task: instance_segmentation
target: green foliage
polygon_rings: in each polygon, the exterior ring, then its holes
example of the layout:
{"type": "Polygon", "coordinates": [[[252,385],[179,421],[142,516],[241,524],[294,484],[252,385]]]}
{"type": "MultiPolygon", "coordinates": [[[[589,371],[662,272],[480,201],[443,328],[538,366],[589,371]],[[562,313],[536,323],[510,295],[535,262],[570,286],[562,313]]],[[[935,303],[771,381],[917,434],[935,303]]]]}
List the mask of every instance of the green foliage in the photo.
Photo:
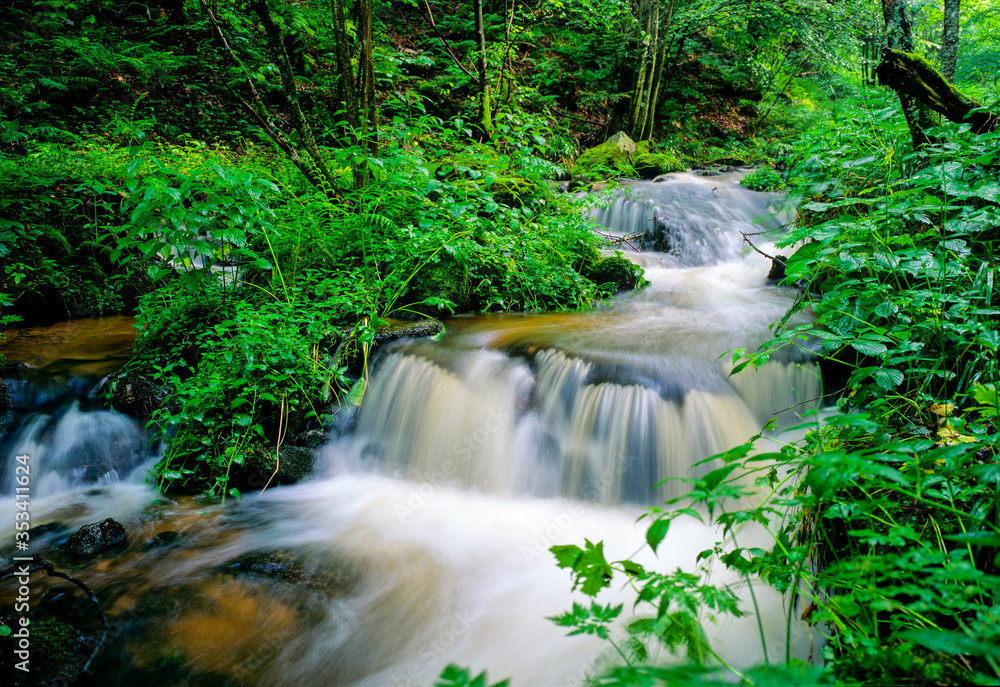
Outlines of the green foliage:
{"type": "Polygon", "coordinates": [[[116,161],[108,158],[105,151],[84,146],[73,152],[50,145],[39,145],[23,156],[0,156],[0,208],[5,218],[0,221],[0,291],[9,294],[7,304],[17,316],[37,318],[41,312],[53,316],[89,316],[117,312],[126,307],[132,295],[126,288],[113,289],[111,283],[116,271],[110,256],[111,244],[102,235],[107,224],[115,222],[121,199],[116,193],[116,161]]]}
{"type": "Polygon", "coordinates": [[[434,687],[508,687],[510,681],[506,680],[489,685],[485,672],[475,676],[468,669],[460,667],[451,663],[442,672],[438,679],[434,684],[434,687]]]}
{"type": "Polygon", "coordinates": [[[784,182],[780,175],[772,169],[768,167],[762,167],[752,171],[739,182],[745,187],[755,191],[766,192],[772,192],[781,190],[784,186],[784,182]]]}

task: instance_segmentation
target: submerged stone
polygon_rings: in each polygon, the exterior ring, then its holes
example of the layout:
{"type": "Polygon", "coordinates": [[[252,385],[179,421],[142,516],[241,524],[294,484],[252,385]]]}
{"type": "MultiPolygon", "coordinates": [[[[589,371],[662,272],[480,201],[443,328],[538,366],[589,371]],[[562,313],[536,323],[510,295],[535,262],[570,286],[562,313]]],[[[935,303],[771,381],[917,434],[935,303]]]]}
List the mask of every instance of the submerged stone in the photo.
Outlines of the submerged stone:
{"type": "Polygon", "coordinates": [[[305,562],[286,551],[264,551],[244,554],[225,563],[218,569],[225,573],[235,575],[250,575],[332,592],[345,593],[353,585],[354,575],[346,569],[337,567],[331,568],[321,567],[309,562],[305,562]]]}
{"type": "Polygon", "coordinates": [[[165,531],[157,534],[147,542],[146,547],[148,549],[173,547],[177,544],[181,536],[179,532],[173,531],[165,531]]]}

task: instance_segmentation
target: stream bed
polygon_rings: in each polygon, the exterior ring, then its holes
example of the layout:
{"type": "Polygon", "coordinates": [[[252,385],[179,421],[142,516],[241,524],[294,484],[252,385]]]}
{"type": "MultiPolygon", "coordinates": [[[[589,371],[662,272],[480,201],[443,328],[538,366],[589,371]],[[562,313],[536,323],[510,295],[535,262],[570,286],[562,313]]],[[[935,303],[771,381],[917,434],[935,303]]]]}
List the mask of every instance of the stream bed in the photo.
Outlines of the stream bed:
{"type": "MultiPolygon", "coordinates": [[[[145,484],[146,470],[157,460],[144,431],[124,416],[97,409],[88,398],[129,342],[110,334],[101,354],[62,353],[28,360],[34,373],[22,379],[14,416],[0,427],[2,517],[14,523],[14,457],[32,455],[32,526],[49,525],[32,536],[32,549],[95,590],[111,622],[110,636],[92,670],[76,684],[147,686],[429,687],[448,662],[524,687],[576,686],[617,659],[610,645],[592,636],[572,636],[547,619],[584,600],[548,551],[549,546],[603,540],[609,561],[628,557],[661,570],[694,569],[697,554],[721,538],[715,528],[688,517],[676,520],[656,557],[645,545],[644,507],[683,493],[677,481],[656,486],[661,479],[702,473],[712,466],[695,462],[748,440],[776,413],[787,428],[822,395],[819,371],[806,351],[784,353],[761,368],[730,377],[729,350],[754,349],[771,336],[768,325],[781,319],[797,295],[768,281],[770,261],[743,246],[743,233],[765,248],[792,218],[773,195],[755,193],[738,186],[739,174],[704,178],[683,174],[629,185],[630,195],[594,215],[609,232],[626,237],[642,235],[647,251],[625,253],[644,268],[650,286],[586,313],[484,315],[452,318],[441,339],[404,341],[380,353],[353,429],[320,449],[315,478],[222,504],[195,497],[167,498],[145,484]],[[84,562],[58,548],[77,527],[110,517],[126,525],[127,546],[84,562]]],[[[758,613],[705,623],[705,631],[719,654],[738,667],[786,656],[810,659],[813,642],[803,623],[785,634],[788,611],[776,591],[755,588],[758,613]]],[[[95,612],[70,586],[35,578],[33,605],[97,632],[95,612]]],[[[746,582],[718,569],[712,581],[731,584],[752,608],[746,582]]],[[[632,604],[631,590],[615,586],[597,599],[632,604]]],[[[767,540],[749,529],[741,534],[741,547],[767,540]]],[[[14,529],[4,524],[0,545],[7,556],[14,529]]]]}

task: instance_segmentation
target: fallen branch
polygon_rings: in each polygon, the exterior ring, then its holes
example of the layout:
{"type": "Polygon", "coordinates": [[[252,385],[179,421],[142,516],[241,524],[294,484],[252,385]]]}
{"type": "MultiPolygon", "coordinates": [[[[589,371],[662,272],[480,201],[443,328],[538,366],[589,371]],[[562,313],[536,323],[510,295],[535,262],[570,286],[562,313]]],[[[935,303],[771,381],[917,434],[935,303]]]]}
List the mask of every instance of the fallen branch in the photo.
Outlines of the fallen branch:
{"type": "Polygon", "coordinates": [[[639,253],[639,248],[638,248],[630,242],[637,238],[644,236],[645,232],[636,233],[632,235],[616,236],[612,234],[608,234],[601,232],[596,232],[601,236],[609,243],[615,245],[620,245],[623,243],[627,245],[635,251],[639,253]]]}

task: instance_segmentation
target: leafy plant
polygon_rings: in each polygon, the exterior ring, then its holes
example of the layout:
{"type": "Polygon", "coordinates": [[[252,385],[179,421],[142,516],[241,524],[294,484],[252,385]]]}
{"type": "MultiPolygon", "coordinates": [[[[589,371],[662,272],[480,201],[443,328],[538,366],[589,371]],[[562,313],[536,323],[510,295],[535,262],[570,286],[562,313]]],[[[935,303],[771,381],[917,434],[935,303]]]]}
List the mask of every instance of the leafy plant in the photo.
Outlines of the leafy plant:
{"type": "Polygon", "coordinates": [[[768,167],[761,167],[754,170],[744,177],[740,182],[745,187],[755,191],[770,192],[778,191],[784,188],[784,182],[780,175],[772,169],[768,167]]]}

